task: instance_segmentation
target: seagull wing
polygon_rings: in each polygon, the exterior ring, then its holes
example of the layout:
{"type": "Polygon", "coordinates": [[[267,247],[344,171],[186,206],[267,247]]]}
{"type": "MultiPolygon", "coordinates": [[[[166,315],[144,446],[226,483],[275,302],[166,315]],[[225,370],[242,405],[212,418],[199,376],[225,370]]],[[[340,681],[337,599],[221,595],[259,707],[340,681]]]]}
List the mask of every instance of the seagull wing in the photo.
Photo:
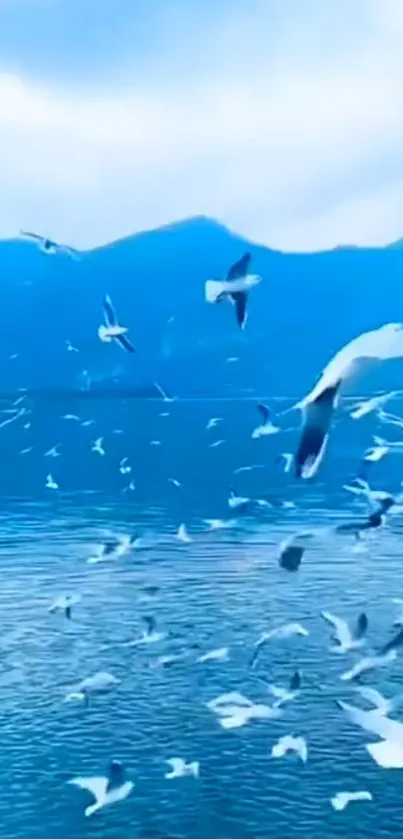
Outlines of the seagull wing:
{"type": "Polygon", "coordinates": [[[117,326],[117,320],[116,315],[111,299],[109,295],[105,295],[103,303],[105,322],[108,327],[117,326]]]}
{"type": "Polygon", "coordinates": [[[27,231],[21,230],[20,231],[20,235],[29,239],[31,239],[35,241],[40,241],[40,242],[44,241],[44,237],[35,233],[27,231]]]}
{"type": "Polygon", "coordinates": [[[303,425],[301,439],[295,457],[296,477],[302,477],[308,466],[308,477],[312,477],[318,469],[323,456],[329,433],[332,418],[341,381],[340,380],[320,393],[314,401],[306,404],[303,409],[303,425]]]}
{"type": "Polygon", "coordinates": [[[231,294],[231,298],[235,305],[236,317],[237,322],[240,329],[243,329],[246,323],[247,317],[247,294],[244,292],[238,292],[231,294]]]}
{"type": "Polygon", "coordinates": [[[257,405],[257,409],[261,415],[264,423],[266,424],[269,421],[270,417],[270,413],[271,413],[269,409],[265,404],[261,403],[257,405]]]}
{"type": "Polygon", "coordinates": [[[362,697],[375,706],[376,709],[381,710],[387,713],[389,709],[389,702],[386,698],[382,696],[380,692],[373,688],[364,686],[359,686],[355,688],[357,692],[359,692],[362,697]]]}
{"type": "Polygon", "coordinates": [[[350,631],[347,623],[341,619],[326,611],[321,611],[321,615],[323,619],[333,626],[335,633],[335,638],[339,641],[340,645],[347,645],[351,643],[352,639],[350,631]]]}
{"type": "Polygon", "coordinates": [[[115,337],[115,339],[123,349],[127,352],[132,354],[136,353],[136,349],[134,347],[125,335],[120,335],[115,337]]]}
{"type": "Polygon", "coordinates": [[[384,655],[402,645],[403,643],[403,627],[388,643],[383,646],[380,652],[381,655],[384,655]]]}
{"type": "Polygon", "coordinates": [[[242,278],[246,276],[250,264],[251,258],[251,254],[247,251],[237,262],[232,265],[228,271],[226,278],[226,281],[230,281],[242,278]]]}
{"type": "Polygon", "coordinates": [[[102,801],[106,794],[108,779],[105,777],[93,777],[78,777],[70,780],[67,782],[91,793],[96,801],[102,801]]]}
{"type": "Polygon", "coordinates": [[[368,618],[365,612],[359,614],[356,625],[354,631],[354,639],[358,640],[362,638],[365,634],[367,630],[368,626],[368,618]]]}

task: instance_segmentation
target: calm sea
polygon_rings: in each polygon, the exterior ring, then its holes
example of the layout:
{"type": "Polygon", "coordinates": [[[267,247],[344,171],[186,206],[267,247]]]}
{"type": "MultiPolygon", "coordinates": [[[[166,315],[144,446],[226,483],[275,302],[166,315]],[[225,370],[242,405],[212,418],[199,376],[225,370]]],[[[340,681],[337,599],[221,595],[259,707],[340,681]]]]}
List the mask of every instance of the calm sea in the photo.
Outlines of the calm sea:
{"type": "MultiPolygon", "coordinates": [[[[329,649],[329,632],[318,613],[325,608],[352,621],[365,608],[369,618],[369,642],[375,646],[390,637],[394,596],[403,596],[402,515],[391,516],[385,529],[359,546],[349,537],[314,541],[295,576],[278,569],[275,548],[283,538],[307,526],[328,527],[364,510],[362,503],[343,490],[376,432],[398,441],[399,430],[382,426],[373,416],[356,423],[346,417],[337,422],[324,466],[316,482],[299,484],[276,463],[277,454],[295,450],[299,417],[291,413],[282,418],[283,433],[252,441],[251,432],[260,420],[252,401],[147,401],[65,396],[28,398],[18,405],[27,412],[0,429],[1,471],[0,703],[1,713],[0,819],[3,837],[38,839],[96,836],[106,839],[194,839],[208,836],[229,839],[393,836],[400,828],[401,773],[378,768],[364,748],[371,736],[351,726],[334,703],[338,697],[357,701],[353,688],[338,678],[357,658],[336,656],[329,649]],[[222,693],[235,690],[262,704],[271,700],[259,676],[283,686],[298,667],[302,673],[302,693],[277,720],[253,720],[240,729],[224,731],[206,704],[222,693]],[[86,819],[83,812],[91,797],[66,782],[76,775],[102,775],[111,759],[121,760],[136,786],[129,798],[86,819]],[[94,696],[88,707],[63,701],[66,694],[82,679],[102,669],[122,680],[111,693],[94,696]],[[250,498],[270,496],[275,506],[254,508],[229,530],[210,531],[205,519],[234,518],[228,506],[229,487],[250,498]],[[255,672],[247,664],[260,633],[292,620],[303,623],[310,636],[271,642],[262,652],[255,672]],[[86,562],[100,544],[126,533],[141,538],[139,547],[116,559],[97,564],[86,562]],[[274,742],[287,733],[305,736],[310,751],[306,766],[291,754],[278,761],[269,757],[274,742]],[[200,761],[200,778],[164,779],[171,756],[200,761]],[[328,800],[337,792],[368,789],[374,801],[352,804],[342,813],[334,812],[328,800]],[[167,639],[137,648],[129,643],[141,635],[145,615],[153,615],[167,639]],[[64,593],[81,595],[71,621],[47,611],[51,602],[64,593]],[[196,663],[198,655],[218,647],[229,647],[229,661],[196,663]],[[183,545],[174,535],[184,522],[193,541],[183,545]],[[158,666],[160,655],[179,655],[170,667],[158,666]],[[91,450],[95,440],[101,437],[104,456],[91,450]],[[60,489],[45,488],[49,473],[60,489]],[[211,417],[221,418],[213,429],[205,428],[211,417]],[[235,470],[250,465],[258,468],[233,475],[235,470]],[[61,456],[45,455],[54,446],[61,456]]],[[[398,492],[403,474],[402,456],[392,453],[373,468],[373,487],[398,492]]],[[[403,688],[401,656],[391,668],[376,672],[365,681],[391,696],[403,688]]],[[[277,411],[288,404],[271,401],[277,411]]],[[[399,414],[398,401],[389,408],[399,414]]]]}

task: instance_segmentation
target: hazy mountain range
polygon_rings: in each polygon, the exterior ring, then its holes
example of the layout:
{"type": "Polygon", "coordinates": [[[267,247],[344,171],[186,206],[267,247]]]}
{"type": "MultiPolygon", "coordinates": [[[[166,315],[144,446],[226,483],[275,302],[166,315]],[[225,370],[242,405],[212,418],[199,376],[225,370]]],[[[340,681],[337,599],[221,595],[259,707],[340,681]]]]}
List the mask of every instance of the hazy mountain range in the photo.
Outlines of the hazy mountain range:
{"type": "MultiPolygon", "coordinates": [[[[288,395],[302,393],[316,378],[327,360],[341,345],[359,333],[388,321],[403,320],[403,258],[402,241],[385,248],[369,249],[345,246],[326,252],[307,254],[283,253],[250,243],[208,218],[197,217],[136,235],[85,253],[78,263],[63,255],[46,256],[29,242],[17,240],[0,242],[0,261],[3,296],[0,353],[3,391],[19,388],[122,388],[146,394],[156,379],[171,393],[229,395],[239,393],[288,395]],[[253,268],[264,280],[250,295],[249,319],[244,333],[238,330],[231,305],[211,306],[204,302],[204,280],[224,276],[230,263],[248,249],[254,256],[253,268]],[[116,346],[102,345],[96,334],[102,319],[102,300],[105,293],[111,294],[121,322],[128,327],[138,354],[128,357],[116,346]],[[67,340],[80,352],[67,352],[67,340]]],[[[380,375],[376,371],[360,389],[403,384],[400,365],[392,364],[380,375]]]]}

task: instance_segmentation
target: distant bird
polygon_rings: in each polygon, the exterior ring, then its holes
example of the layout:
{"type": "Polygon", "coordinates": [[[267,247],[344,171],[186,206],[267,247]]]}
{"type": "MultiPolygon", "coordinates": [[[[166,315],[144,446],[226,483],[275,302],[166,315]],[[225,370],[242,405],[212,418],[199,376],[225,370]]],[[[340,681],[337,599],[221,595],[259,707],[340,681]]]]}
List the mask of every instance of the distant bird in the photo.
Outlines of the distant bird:
{"type": "Polygon", "coordinates": [[[373,411],[378,409],[388,401],[401,393],[398,391],[392,391],[385,394],[383,394],[367,399],[363,400],[355,405],[349,416],[353,419],[360,419],[373,411]]]}
{"type": "Polygon", "coordinates": [[[44,456],[47,457],[60,457],[61,455],[58,449],[63,444],[59,443],[47,451],[45,452],[44,456]]]}
{"type": "Polygon", "coordinates": [[[188,763],[181,758],[171,758],[165,761],[171,766],[171,771],[166,773],[165,774],[165,778],[169,780],[184,777],[187,775],[191,775],[195,778],[199,778],[199,763],[195,761],[188,763]]]}
{"type": "Polygon", "coordinates": [[[378,437],[374,437],[375,445],[367,449],[364,454],[364,457],[357,475],[358,479],[366,479],[368,474],[369,467],[371,463],[378,462],[389,453],[390,449],[386,443],[378,437]]]}
{"type": "Polygon", "coordinates": [[[279,739],[279,741],[272,747],[271,756],[275,758],[281,758],[289,752],[295,752],[305,764],[308,758],[308,747],[305,738],[301,737],[295,737],[292,735],[285,735],[279,739]]]}
{"type": "Polygon", "coordinates": [[[278,455],[276,459],[276,463],[281,464],[279,463],[284,463],[284,473],[289,473],[293,464],[294,456],[292,453],[285,452],[278,455]]]}
{"type": "Polygon", "coordinates": [[[99,545],[98,548],[97,553],[87,559],[87,563],[92,564],[97,564],[106,561],[116,559],[128,553],[130,549],[134,547],[136,543],[136,537],[127,534],[123,534],[112,538],[103,544],[99,545]]]}
{"type": "MultiPolygon", "coordinates": [[[[376,496],[377,506],[365,519],[360,519],[336,526],[335,533],[344,533],[351,532],[359,537],[360,533],[367,530],[376,529],[382,526],[385,520],[386,514],[396,502],[394,498],[387,493],[376,492],[376,496]]],[[[375,501],[375,493],[371,493],[372,497],[375,501]]]]}
{"type": "Polygon", "coordinates": [[[128,474],[132,471],[131,467],[128,463],[128,457],[124,457],[120,462],[119,470],[121,474],[128,474]]]}
{"type": "Polygon", "coordinates": [[[252,656],[249,664],[252,669],[255,665],[258,657],[263,646],[270,640],[278,639],[279,640],[287,639],[295,635],[308,637],[309,633],[300,623],[289,623],[265,633],[263,633],[256,643],[254,652],[252,656]]]}
{"type": "Polygon", "coordinates": [[[100,455],[103,456],[105,455],[105,451],[103,447],[103,438],[101,437],[96,440],[95,440],[92,446],[91,451],[100,455]]]}
{"type": "Polygon", "coordinates": [[[343,681],[353,681],[360,678],[364,673],[369,672],[380,667],[386,666],[393,662],[396,658],[396,650],[394,648],[385,654],[369,656],[358,661],[350,670],[344,673],[339,677],[343,681]]]}
{"type": "Polygon", "coordinates": [[[67,782],[91,793],[96,802],[86,807],[84,816],[88,817],[104,807],[125,799],[134,788],[134,783],[130,781],[124,781],[124,771],[121,764],[114,761],[110,764],[108,775],[105,777],[101,776],[97,777],[77,777],[67,782]]]}
{"type": "Polygon", "coordinates": [[[215,649],[203,654],[197,658],[197,662],[202,663],[210,661],[229,661],[229,654],[228,647],[221,648],[215,649]]]}
{"type": "Polygon", "coordinates": [[[261,403],[257,405],[257,409],[259,412],[262,419],[262,423],[254,429],[251,436],[254,440],[263,436],[272,435],[279,432],[280,428],[276,426],[271,422],[271,418],[272,414],[269,408],[265,405],[261,403]]]}
{"type": "Polygon", "coordinates": [[[174,397],[168,395],[166,391],[156,382],[153,383],[153,384],[162,397],[164,402],[172,402],[174,401],[174,397]]]}
{"type": "Polygon", "coordinates": [[[273,706],[279,708],[290,702],[299,696],[301,685],[301,674],[297,669],[293,674],[286,689],[275,685],[268,685],[268,689],[275,699],[273,706]]]}
{"type": "Polygon", "coordinates": [[[66,348],[68,352],[73,352],[77,353],[80,351],[75,347],[73,346],[69,340],[66,340],[66,348]]]}
{"type": "Polygon", "coordinates": [[[82,701],[88,704],[90,695],[96,693],[101,693],[108,692],[115,687],[120,684],[120,680],[111,674],[105,671],[100,671],[91,676],[86,678],[79,682],[73,691],[67,694],[65,698],[65,702],[76,701],[82,701]]]}
{"type": "Polygon", "coordinates": [[[46,488],[53,490],[57,490],[59,487],[58,483],[55,481],[51,474],[48,474],[46,478],[46,485],[45,483],[46,488]]]}
{"type": "Polygon", "coordinates": [[[240,511],[244,510],[248,507],[250,503],[250,499],[248,497],[244,497],[237,495],[236,491],[232,488],[230,488],[230,493],[228,501],[229,508],[240,511]]]}
{"type": "Polygon", "coordinates": [[[206,426],[206,429],[209,430],[217,426],[219,422],[222,422],[222,418],[218,417],[212,417],[214,418],[210,418],[206,426]]]}
{"type": "Polygon", "coordinates": [[[296,477],[309,478],[316,474],[324,454],[330,430],[334,410],[337,405],[341,386],[352,374],[359,372],[365,361],[374,360],[384,360],[403,357],[403,323],[389,323],[375,330],[362,334],[341,349],[328,364],[317,383],[309,394],[294,406],[303,413],[303,424],[302,433],[295,460],[296,477]]]}
{"type": "Polygon", "coordinates": [[[340,811],[344,810],[350,802],[367,801],[372,801],[373,797],[371,793],[367,791],[359,791],[355,792],[339,792],[329,800],[334,810],[340,811]]]}
{"type": "Polygon", "coordinates": [[[278,551],[277,559],[280,567],[288,571],[293,572],[297,571],[300,566],[303,556],[307,546],[305,543],[314,537],[314,533],[309,531],[305,532],[300,532],[292,535],[280,543],[278,551]]]}
{"type": "Polygon", "coordinates": [[[182,523],[179,527],[177,534],[177,539],[182,542],[185,543],[189,543],[193,540],[192,539],[189,534],[185,523],[182,523]]]}
{"type": "Polygon", "coordinates": [[[351,632],[348,623],[327,611],[322,611],[321,616],[325,621],[331,624],[335,631],[334,637],[338,645],[332,648],[333,651],[343,654],[362,647],[365,642],[365,636],[368,626],[368,619],[365,612],[360,613],[355,626],[351,632]]]}
{"type": "Polygon", "coordinates": [[[218,303],[228,298],[235,306],[236,314],[236,319],[239,327],[243,329],[246,323],[247,315],[247,303],[248,291],[261,281],[261,277],[257,275],[253,275],[248,273],[251,257],[250,253],[246,252],[241,259],[231,266],[224,281],[216,280],[210,280],[205,283],[205,297],[207,302],[212,303],[218,303]]]}
{"type": "Polygon", "coordinates": [[[109,343],[114,340],[125,350],[130,353],[136,353],[135,349],[126,336],[128,329],[119,325],[117,319],[115,311],[110,296],[106,295],[103,302],[104,316],[105,323],[100,326],[98,330],[98,336],[102,342],[109,343]]]}
{"type": "Polygon", "coordinates": [[[63,611],[67,619],[71,619],[72,615],[72,607],[80,601],[81,597],[78,595],[73,596],[62,596],[56,599],[53,604],[49,608],[48,612],[53,613],[59,611],[63,611]]]}
{"type": "Polygon", "coordinates": [[[20,236],[35,243],[42,252],[48,255],[53,255],[59,253],[64,253],[74,259],[79,259],[80,257],[79,251],[66,245],[61,244],[35,233],[21,230],[20,232],[20,236]]]}

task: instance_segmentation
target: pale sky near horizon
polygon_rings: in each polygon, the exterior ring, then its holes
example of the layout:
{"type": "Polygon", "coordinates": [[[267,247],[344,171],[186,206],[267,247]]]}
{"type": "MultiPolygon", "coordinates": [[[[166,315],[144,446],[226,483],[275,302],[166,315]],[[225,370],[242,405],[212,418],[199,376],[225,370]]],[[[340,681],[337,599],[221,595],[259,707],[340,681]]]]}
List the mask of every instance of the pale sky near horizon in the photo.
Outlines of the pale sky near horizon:
{"type": "Polygon", "coordinates": [[[90,247],[197,213],[213,217],[247,238],[284,250],[314,250],[345,244],[380,245],[403,237],[403,0],[171,0],[21,0],[0,0],[0,237],[10,237],[24,227],[80,247],[90,247]]]}

